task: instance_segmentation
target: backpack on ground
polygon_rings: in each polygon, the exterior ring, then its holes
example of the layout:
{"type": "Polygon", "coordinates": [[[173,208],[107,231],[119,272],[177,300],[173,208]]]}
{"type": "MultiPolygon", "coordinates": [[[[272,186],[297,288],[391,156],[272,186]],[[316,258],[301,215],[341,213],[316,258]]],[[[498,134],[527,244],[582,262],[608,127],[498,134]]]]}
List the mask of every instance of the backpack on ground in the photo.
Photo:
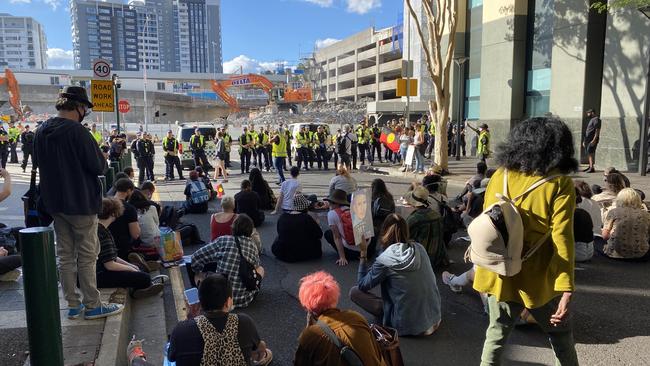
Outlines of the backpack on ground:
{"type": "Polygon", "coordinates": [[[338,207],[335,211],[339,218],[342,224],[343,230],[343,237],[348,245],[355,245],[353,226],[352,221],[351,214],[349,210],[344,210],[338,207]]]}
{"type": "Polygon", "coordinates": [[[200,204],[209,201],[209,192],[205,185],[202,181],[191,181],[190,184],[191,202],[194,204],[200,204]]]}
{"type": "Polygon", "coordinates": [[[357,353],[348,345],[343,343],[340,339],[327,324],[319,320],[315,323],[318,325],[332,343],[336,346],[339,351],[340,358],[343,360],[346,365],[351,366],[363,366],[363,363],[357,353]]]}
{"type": "Polygon", "coordinates": [[[178,212],[174,206],[165,205],[162,210],[159,219],[159,226],[164,227],[168,227],[174,229],[178,226],[179,222],[179,217],[178,212]]]}
{"type": "Polygon", "coordinates": [[[177,227],[175,231],[177,231],[180,235],[180,239],[183,247],[194,245],[201,245],[206,243],[202,240],[201,240],[199,231],[196,225],[192,224],[182,224],[177,227]]]}
{"type": "Polygon", "coordinates": [[[523,255],[524,229],[522,218],[516,203],[521,198],[532,191],[560,175],[555,175],[543,178],[534,183],[518,196],[510,198],[508,194],[508,172],[506,168],[503,173],[503,193],[496,193],[498,201],[487,208],[472,221],[468,228],[468,233],[471,241],[464,258],[481,267],[503,276],[510,277],[515,275],[521,271],[522,263],[533,255],[542,244],[546,242],[551,234],[550,230],[531,247],[527,252],[523,255]]]}
{"type": "Polygon", "coordinates": [[[347,144],[346,140],[349,140],[347,132],[345,135],[339,137],[337,141],[337,153],[340,154],[347,154],[347,144]]]}

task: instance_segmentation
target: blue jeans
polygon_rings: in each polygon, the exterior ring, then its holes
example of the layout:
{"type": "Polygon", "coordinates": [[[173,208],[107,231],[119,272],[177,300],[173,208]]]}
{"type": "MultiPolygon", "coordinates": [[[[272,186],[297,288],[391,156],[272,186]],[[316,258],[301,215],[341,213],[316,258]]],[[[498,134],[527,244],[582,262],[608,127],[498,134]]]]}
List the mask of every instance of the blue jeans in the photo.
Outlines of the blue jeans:
{"type": "Polygon", "coordinates": [[[408,146],[404,147],[400,147],[400,154],[402,161],[405,161],[406,159],[407,149],[408,151],[408,146]]]}
{"type": "Polygon", "coordinates": [[[285,165],[285,158],[283,157],[274,157],[274,166],[278,174],[280,183],[284,182],[285,178],[283,172],[283,168],[285,165]]]}
{"type": "Polygon", "coordinates": [[[420,152],[416,146],[415,153],[416,167],[416,171],[421,172],[425,171],[424,170],[424,157],[420,152]]]}

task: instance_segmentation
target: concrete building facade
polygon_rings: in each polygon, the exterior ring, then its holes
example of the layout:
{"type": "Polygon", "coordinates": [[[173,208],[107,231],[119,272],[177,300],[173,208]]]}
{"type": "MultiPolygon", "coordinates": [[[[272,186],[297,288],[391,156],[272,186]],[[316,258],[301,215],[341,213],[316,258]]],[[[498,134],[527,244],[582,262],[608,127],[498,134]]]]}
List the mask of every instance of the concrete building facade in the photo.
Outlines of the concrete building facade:
{"type": "Polygon", "coordinates": [[[15,16],[5,13],[0,13],[0,69],[8,68],[17,70],[22,69],[47,69],[47,39],[43,28],[41,24],[30,17],[23,17],[15,16]]]}
{"type": "MultiPolygon", "coordinates": [[[[588,120],[584,113],[592,107],[602,118],[603,126],[596,159],[598,168],[613,166],[625,170],[638,170],[639,145],[650,51],[650,21],[635,9],[624,9],[606,13],[590,10],[588,2],[565,0],[463,0],[457,2],[458,20],[454,57],[469,57],[461,67],[452,66],[450,83],[452,95],[450,120],[470,120],[472,124],[486,123],[490,126],[494,145],[500,143],[515,124],[528,118],[551,114],[559,117],[567,123],[573,131],[576,156],[584,161],[585,155],[581,145],[588,120]]],[[[405,26],[404,39],[408,39],[411,31],[411,58],[414,63],[414,76],[420,80],[417,100],[430,100],[433,96],[433,90],[429,88],[424,59],[414,23],[412,19],[410,28],[405,26]]],[[[417,15],[426,32],[420,0],[413,0],[417,15]]],[[[404,25],[408,23],[408,7],[404,6],[404,25]]]]}
{"type": "Polygon", "coordinates": [[[220,15],[220,0],[132,0],[127,3],[123,0],[71,0],[71,7],[73,44],[75,69],[90,69],[94,59],[103,58],[112,62],[114,70],[137,71],[143,69],[166,72],[222,73],[222,65],[220,15]]]}

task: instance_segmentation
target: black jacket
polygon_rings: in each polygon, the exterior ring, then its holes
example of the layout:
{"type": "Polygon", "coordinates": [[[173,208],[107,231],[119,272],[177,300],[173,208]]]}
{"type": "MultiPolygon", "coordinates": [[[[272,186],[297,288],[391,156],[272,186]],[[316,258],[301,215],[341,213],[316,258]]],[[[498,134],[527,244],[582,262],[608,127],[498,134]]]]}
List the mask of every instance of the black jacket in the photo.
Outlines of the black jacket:
{"type": "Polygon", "coordinates": [[[75,121],[62,118],[54,117],[43,123],[36,131],[34,142],[34,165],[38,167],[40,175],[40,195],[46,211],[51,214],[60,213],[70,215],[94,215],[100,212],[102,195],[100,182],[98,176],[103,175],[107,168],[107,164],[102,153],[93,137],[82,124],[75,121]]]}
{"type": "Polygon", "coordinates": [[[34,133],[33,131],[29,131],[27,132],[23,132],[21,135],[20,140],[22,144],[22,151],[27,152],[27,151],[31,152],[33,149],[34,133]]]}

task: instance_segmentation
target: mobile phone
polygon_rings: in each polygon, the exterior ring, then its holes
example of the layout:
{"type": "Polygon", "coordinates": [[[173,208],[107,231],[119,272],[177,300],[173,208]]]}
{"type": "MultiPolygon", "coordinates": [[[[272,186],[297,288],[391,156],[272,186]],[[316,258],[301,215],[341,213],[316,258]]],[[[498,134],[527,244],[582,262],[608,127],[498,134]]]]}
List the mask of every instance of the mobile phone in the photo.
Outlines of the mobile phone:
{"type": "Polygon", "coordinates": [[[191,288],[184,291],[188,304],[191,305],[199,303],[198,290],[197,288],[191,288]]]}

